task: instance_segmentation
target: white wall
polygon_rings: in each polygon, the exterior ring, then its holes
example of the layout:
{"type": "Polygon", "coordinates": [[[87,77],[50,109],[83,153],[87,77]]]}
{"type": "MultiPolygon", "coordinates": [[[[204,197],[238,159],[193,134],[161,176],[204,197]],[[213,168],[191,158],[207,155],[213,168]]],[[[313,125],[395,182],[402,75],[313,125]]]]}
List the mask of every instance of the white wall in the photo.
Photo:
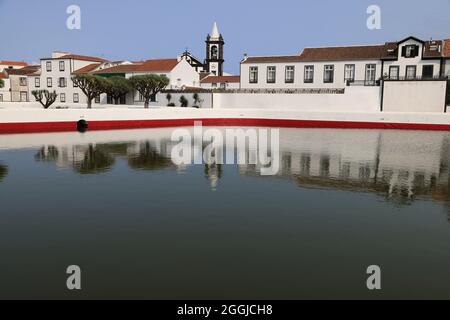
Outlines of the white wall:
{"type": "Polygon", "coordinates": [[[5,78],[3,79],[4,83],[4,87],[2,88],[0,88],[0,93],[2,96],[3,102],[9,102],[11,101],[10,84],[10,80],[9,78],[5,78]]]}
{"type": "Polygon", "coordinates": [[[39,88],[34,88],[34,80],[32,80],[32,86],[30,86],[29,95],[31,97],[30,101],[35,101],[34,97],[31,94],[31,90],[39,89],[43,90],[45,89],[52,92],[56,91],[58,97],[55,103],[56,104],[64,106],[67,104],[74,104],[74,93],[78,93],[79,100],[78,104],[86,105],[87,101],[85,94],[77,87],[73,87],[72,76],[72,72],[92,63],[97,63],[94,61],[89,61],[70,59],[41,59],[41,80],[39,88]],[[62,77],[66,79],[66,87],[59,87],[59,78],[62,77]],[[64,71],[59,71],[59,62],[64,60],[65,66],[64,71]],[[46,65],[47,61],[52,62],[52,70],[47,72],[46,65]],[[47,78],[52,78],[52,87],[47,87],[47,78]],[[61,102],[61,93],[65,94],[65,102],[61,102]]]}
{"type": "Polygon", "coordinates": [[[240,83],[238,82],[233,82],[219,83],[215,83],[215,85],[212,84],[214,83],[208,83],[202,82],[204,83],[201,83],[200,87],[206,89],[228,89],[226,90],[240,89],[240,83]]]}
{"type": "MultiPolygon", "coordinates": [[[[189,101],[188,106],[189,108],[195,105],[193,96],[194,92],[184,92],[182,93],[171,93],[172,98],[170,103],[174,103],[176,107],[180,107],[182,105],[179,101],[182,95],[189,101]]],[[[208,108],[212,108],[212,101],[213,97],[211,93],[198,93],[200,99],[203,100],[198,106],[203,109],[208,108]]],[[[156,102],[150,102],[150,106],[157,107],[164,107],[168,105],[168,101],[166,97],[168,93],[158,93],[156,98],[156,102]]],[[[143,105],[145,103],[135,103],[139,105],[143,105]]]]}
{"type": "Polygon", "coordinates": [[[267,109],[291,109],[307,111],[333,111],[338,112],[342,111],[363,112],[376,112],[380,111],[380,87],[356,87],[345,87],[345,94],[254,94],[240,93],[236,94],[224,93],[213,93],[213,102],[214,108],[244,108],[267,109]]]}
{"type": "Polygon", "coordinates": [[[446,81],[384,81],[384,96],[383,111],[390,112],[432,112],[443,113],[445,104],[446,81]]]}
{"type": "Polygon", "coordinates": [[[422,70],[424,65],[434,65],[433,76],[439,76],[440,68],[440,59],[426,60],[422,60],[423,46],[420,42],[411,39],[401,44],[398,49],[398,61],[385,61],[383,74],[389,74],[389,70],[390,66],[399,66],[399,77],[406,77],[406,66],[411,65],[416,65],[416,76],[422,76],[422,70]],[[402,52],[402,48],[408,45],[419,45],[419,56],[412,58],[406,58],[401,56],[402,52]]]}
{"type": "Polygon", "coordinates": [[[194,68],[185,60],[181,60],[174,69],[170,72],[169,76],[171,88],[181,88],[182,86],[195,87],[200,87],[200,77],[198,72],[196,72],[194,68]]]}
{"type": "Polygon", "coordinates": [[[381,61],[373,60],[357,60],[355,61],[333,61],[321,62],[267,63],[255,63],[257,64],[245,63],[241,63],[241,89],[255,89],[259,88],[263,89],[316,88],[344,88],[346,84],[344,80],[344,69],[346,64],[355,64],[355,80],[365,80],[365,70],[367,64],[376,64],[376,79],[381,78],[381,61]],[[324,83],[324,65],[334,65],[334,79],[333,83],[324,83]],[[313,83],[304,83],[304,72],[307,65],[314,65],[314,79],[313,83]],[[285,72],[286,66],[295,66],[295,72],[294,83],[285,83],[285,72]],[[267,68],[270,66],[276,66],[276,83],[267,83],[267,68]],[[250,67],[258,67],[258,83],[254,84],[249,83],[250,67]]]}

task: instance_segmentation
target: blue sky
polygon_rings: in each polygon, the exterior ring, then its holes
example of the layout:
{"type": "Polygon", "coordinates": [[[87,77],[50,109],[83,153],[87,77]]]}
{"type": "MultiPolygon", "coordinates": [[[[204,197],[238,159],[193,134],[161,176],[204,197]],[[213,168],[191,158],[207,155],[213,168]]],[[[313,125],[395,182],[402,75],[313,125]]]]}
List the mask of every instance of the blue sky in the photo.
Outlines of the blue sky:
{"type": "Polygon", "coordinates": [[[237,74],[244,53],[251,55],[282,54],[295,54],[305,47],[350,44],[370,44],[396,40],[412,35],[425,39],[450,38],[450,0],[419,1],[415,0],[348,0],[344,1],[328,0],[238,0],[219,1],[215,0],[130,0],[126,1],[102,0],[43,0],[35,1],[13,0],[0,0],[0,59],[26,60],[32,62],[49,55],[52,50],[68,51],[82,54],[102,56],[106,58],[135,60],[153,58],[174,57],[187,48],[203,61],[205,55],[204,42],[206,36],[211,30],[213,22],[217,22],[226,42],[225,53],[225,71],[237,74]],[[73,3],[81,7],[81,30],[70,30],[66,28],[66,8],[73,3]],[[366,27],[367,7],[373,3],[381,7],[382,30],[371,30],[366,27]]]}

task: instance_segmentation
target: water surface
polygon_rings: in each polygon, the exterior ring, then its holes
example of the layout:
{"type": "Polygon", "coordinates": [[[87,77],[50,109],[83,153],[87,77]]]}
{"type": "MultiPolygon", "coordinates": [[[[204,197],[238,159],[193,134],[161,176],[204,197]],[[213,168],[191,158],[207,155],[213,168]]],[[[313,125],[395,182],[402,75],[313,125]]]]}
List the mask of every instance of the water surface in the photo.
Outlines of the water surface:
{"type": "Polygon", "coordinates": [[[281,170],[277,176],[261,176],[256,165],[207,165],[177,166],[169,159],[174,143],[170,140],[172,129],[160,129],[0,136],[0,298],[135,298],[158,299],[276,299],[327,298],[450,298],[450,223],[449,218],[450,134],[442,132],[304,129],[280,129],[281,170]],[[65,288],[66,267],[73,264],[82,268],[82,292],[70,292],[65,288]],[[382,267],[382,292],[369,292],[366,287],[366,268],[373,263],[382,267]]]}

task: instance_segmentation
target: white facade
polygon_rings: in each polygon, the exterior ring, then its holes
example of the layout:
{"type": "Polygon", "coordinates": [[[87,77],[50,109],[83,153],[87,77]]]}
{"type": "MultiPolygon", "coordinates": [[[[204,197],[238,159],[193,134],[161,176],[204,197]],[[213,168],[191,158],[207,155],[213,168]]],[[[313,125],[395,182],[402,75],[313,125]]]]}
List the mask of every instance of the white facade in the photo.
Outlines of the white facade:
{"type": "Polygon", "coordinates": [[[11,100],[10,86],[10,82],[8,78],[2,78],[2,79],[4,83],[4,87],[2,88],[0,88],[0,102],[10,102],[11,100]]]}
{"type": "Polygon", "coordinates": [[[366,69],[367,65],[375,65],[375,76],[378,80],[382,74],[382,65],[381,61],[373,60],[350,60],[348,61],[306,62],[276,62],[272,63],[268,62],[260,63],[241,63],[241,89],[284,89],[307,88],[344,88],[346,85],[344,74],[344,69],[346,65],[354,65],[355,80],[365,80],[366,69]],[[333,78],[332,82],[325,82],[325,66],[333,66],[333,78]],[[256,83],[250,82],[250,71],[257,67],[258,78],[256,83]],[[305,73],[308,67],[309,74],[312,66],[313,78],[305,77],[305,73]],[[275,67],[275,80],[269,77],[268,73],[273,71],[275,67]],[[288,78],[287,74],[293,68],[293,77],[288,78]]]}
{"type": "Polygon", "coordinates": [[[423,76],[424,66],[432,66],[433,70],[433,76],[437,78],[440,74],[441,58],[439,57],[435,59],[424,59],[423,55],[424,43],[411,38],[400,44],[398,50],[398,55],[396,61],[384,61],[383,75],[390,76],[390,67],[395,66],[399,67],[399,78],[406,77],[406,72],[407,66],[414,66],[416,70],[416,76],[419,77],[423,76]],[[403,48],[409,46],[419,46],[418,55],[415,57],[403,57],[402,54],[403,48]]]}
{"type": "Polygon", "coordinates": [[[450,63],[441,63],[444,58],[444,41],[422,41],[413,37],[410,37],[397,43],[387,43],[383,45],[316,48],[307,48],[301,54],[289,56],[245,57],[241,64],[241,89],[284,89],[307,88],[345,88],[348,78],[360,85],[373,85],[384,76],[390,76],[402,80],[406,77],[408,71],[408,78],[436,78],[443,74],[450,75],[450,63]]]}
{"type": "MultiPolygon", "coordinates": [[[[34,76],[30,81],[30,101],[35,101],[34,97],[31,94],[31,90],[47,90],[51,92],[56,91],[58,97],[55,103],[56,105],[73,104],[86,104],[87,100],[82,90],[75,86],[72,80],[72,73],[77,70],[94,63],[100,63],[98,59],[88,60],[88,57],[82,57],[78,59],[73,55],[69,55],[65,53],[54,52],[51,58],[45,58],[41,59],[41,70],[40,81],[38,82],[34,76]]],[[[93,101],[93,104],[100,103],[97,101],[93,101]]]]}

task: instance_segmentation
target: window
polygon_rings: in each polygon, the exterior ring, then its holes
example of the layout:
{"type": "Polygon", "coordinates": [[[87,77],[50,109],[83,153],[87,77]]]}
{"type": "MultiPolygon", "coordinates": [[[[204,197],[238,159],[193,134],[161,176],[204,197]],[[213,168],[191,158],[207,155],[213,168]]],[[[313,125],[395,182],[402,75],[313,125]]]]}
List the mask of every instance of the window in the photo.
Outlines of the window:
{"type": "Polygon", "coordinates": [[[304,83],[313,83],[314,79],[314,66],[310,65],[306,66],[305,65],[304,79],[304,83]]]}
{"type": "Polygon", "coordinates": [[[65,93],[60,93],[60,102],[65,103],[66,102],[66,98],[65,93]]]}
{"type": "Polygon", "coordinates": [[[3,94],[0,94],[0,102],[3,102],[3,94]]]}
{"type": "Polygon", "coordinates": [[[226,89],[227,85],[227,83],[220,83],[220,88],[222,89],[226,89]]]}
{"type": "Polygon", "coordinates": [[[78,103],[79,101],[79,97],[78,93],[74,93],[73,96],[73,101],[74,103],[78,103]]]}
{"type": "Polygon", "coordinates": [[[325,65],[324,68],[324,83],[333,83],[334,81],[334,65],[325,65]]]}
{"type": "Polygon", "coordinates": [[[272,66],[268,66],[270,67],[267,67],[267,83],[275,83],[276,81],[276,67],[272,66]]]}
{"type": "Polygon", "coordinates": [[[419,54],[419,46],[415,45],[404,45],[402,49],[402,57],[409,58],[413,58],[418,56],[419,54]]]}
{"type": "Polygon", "coordinates": [[[61,76],[58,80],[58,83],[59,87],[66,87],[66,78],[62,77],[61,76]]]}
{"type": "Polygon", "coordinates": [[[422,77],[426,79],[430,79],[433,78],[434,74],[434,65],[424,65],[422,71],[422,77]]]}
{"type": "Polygon", "coordinates": [[[396,80],[400,79],[399,78],[399,66],[390,66],[389,69],[389,79],[396,80]]]}
{"type": "Polygon", "coordinates": [[[78,87],[78,86],[72,79],[73,87],[78,87]]]}
{"type": "Polygon", "coordinates": [[[19,81],[20,86],[26,86],[27,84],[27,78],[25,77],[21,77],[20,76],[19,81]]]}
{"type": "Polygon", "coordinates": [[[51,72],[52,70],[52,63],[51,61],[47,61],[46,64],[46,70],[47,72],[51,72]]]}
{"type": "Polygon", "coordinates": [[[250,71],[249,82],[254,84],[258,83],[258,67],[250,67],[250,71]]]}
{"type": "Polygon", "coordinates": [[[53,78],[49,77],[47,79],[47,87],[50,88],[52,87],[52,79],[53,78]]]}
{"type": "Polygon", "coordinates": [[[217,88],[217,83],[212,83],[212,88],[217,88]]]}
{"type": "Polygon", "coordinates": [[[95,98],[94,102],[98,104],[99,102],[100,104],[100,95],[97,95],[95,98]]]}
{"type": "Polygon", "coordinates": [[[294,83],[295,75],[295,67],[293,66],[286,66],[285,75],[285,83],[294,83]]]}
{"type": "Polygon", "coordinates": [[[355,65],[353,64],[346,64],[344,67],[344,80],[346,83],[349,82],[354,82],[355,80],[355,65]]]}
{"type": "Polygon", "coordinates": [[[59,71],[65,71],[65,62],[63,61],[59,61],[59,71]]]}
{"type": "Polygon", "coordinates": [[[406,78],[407,80],[411,80],[416,78],[416,66],[407,66],[406,69],[406,78]]]}
{"type": "Polygon", "coordinates": [[[218,47],[216,46],[212,46],[211,49],[211,59],[217,59],[218,57],[218,47]]]}
{"type": "Polygon", "coordinates": [[[376,81],[376,65],[374,64],[368,64],[366,65],[365,80],[365,85],[375,85],[376,81]]]}
{"type": "Polygon", "coordinates": [[[40,87],[40,78],[39,77],[35,77],[35,87],[38,88],[40,87]]]}
{"type": "Polygon", "coordinates": [[[152,94],[150,97],[150,102],[156,102],[156,94],[152,94]]]}

